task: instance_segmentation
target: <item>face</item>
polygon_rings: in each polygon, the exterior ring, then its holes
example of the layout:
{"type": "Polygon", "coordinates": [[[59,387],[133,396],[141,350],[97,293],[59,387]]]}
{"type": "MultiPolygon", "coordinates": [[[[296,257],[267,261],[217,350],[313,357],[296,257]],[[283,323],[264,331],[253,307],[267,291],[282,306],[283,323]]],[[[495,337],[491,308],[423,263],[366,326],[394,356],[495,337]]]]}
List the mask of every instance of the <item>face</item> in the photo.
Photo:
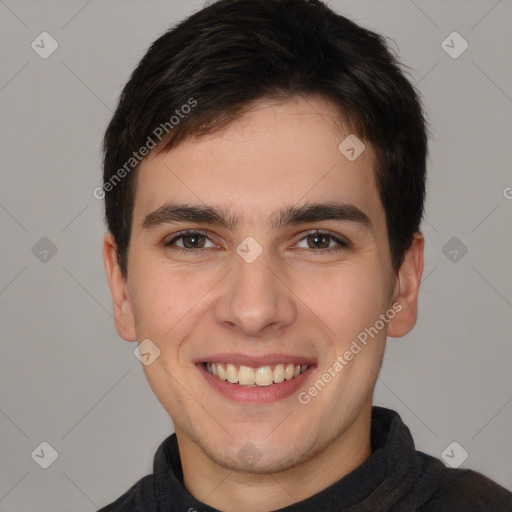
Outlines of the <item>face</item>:
{"type": "Polygon", "coordinates": [[[349,135],[334,115],[334,106],[318,97],[295,98],[284,103],[261,102],[251,111],[219,132],[198,138],[190,138],[166,153],[148,155],[138,173],[126,282],[119,275],[112,238],[105,238],[105,258],[119,333],[127,340],[148,340],[151,364],[142,366],[155,394],[173,420],[180,444],[187,444],[211,460],[227,468],[257,472],[273,472],[289,468],[312,457],[348,432],[362,414],[370,410],[373,389],[382,361],[386,335],[401,336],[414,325],[417,286],[421,268],[421,254],[413,246],[398,276],[392,270],[384,210],[375,183],[372,155],[369,146],[354,160],[351,150],[339,145],[349,135]]]}

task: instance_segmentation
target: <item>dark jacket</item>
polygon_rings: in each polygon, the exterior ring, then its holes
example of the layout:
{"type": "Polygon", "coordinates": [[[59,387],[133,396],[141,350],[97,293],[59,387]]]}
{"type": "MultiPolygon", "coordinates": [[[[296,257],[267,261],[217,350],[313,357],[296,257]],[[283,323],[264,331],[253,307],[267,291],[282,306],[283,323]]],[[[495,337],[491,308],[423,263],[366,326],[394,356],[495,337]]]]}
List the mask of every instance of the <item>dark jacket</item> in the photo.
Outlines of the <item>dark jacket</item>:
{"type": "MultiPolygon", "coordinates": [[[[371,438],[373,454],[365,462],[333,485],[305,500],[279,510],[279,512],[399,512],[512,512],[512,493],[481,474],[467,469],[454,469],[446,467],[440,460],[416,450],[410,432],[397,413],[391,410],[374,406],[372,413],[371,438]]],[[[98,512],[212,512],[216,510],[195,499],[183,485],[183,478],[176,436],[172,434],[161,443],[154,457],[154,472],[140,480],[115,502],[103,508],[98,512]]]]}

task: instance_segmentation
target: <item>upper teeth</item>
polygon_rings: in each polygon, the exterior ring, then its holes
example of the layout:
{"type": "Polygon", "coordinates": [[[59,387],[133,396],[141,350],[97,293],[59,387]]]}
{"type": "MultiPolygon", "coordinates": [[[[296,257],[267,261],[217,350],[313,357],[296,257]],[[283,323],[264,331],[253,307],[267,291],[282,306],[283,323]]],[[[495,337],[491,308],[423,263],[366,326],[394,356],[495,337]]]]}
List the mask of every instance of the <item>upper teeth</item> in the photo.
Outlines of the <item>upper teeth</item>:
{"type": "Polygon", "coordinates": [[[222,380],[226,380],[231,383],[248,386],[268,386],[274,383],[280,383],[286,380],[290,380],[302,373],[308,368],[308,365],[296,365],[292,363],[286,364],[278,364],[273,368],[270,366],[262,366],[255,368],[242,365],[238,367],[233,364],[219,363],[206,363],[206,367],[207,371],[222,380]]]}

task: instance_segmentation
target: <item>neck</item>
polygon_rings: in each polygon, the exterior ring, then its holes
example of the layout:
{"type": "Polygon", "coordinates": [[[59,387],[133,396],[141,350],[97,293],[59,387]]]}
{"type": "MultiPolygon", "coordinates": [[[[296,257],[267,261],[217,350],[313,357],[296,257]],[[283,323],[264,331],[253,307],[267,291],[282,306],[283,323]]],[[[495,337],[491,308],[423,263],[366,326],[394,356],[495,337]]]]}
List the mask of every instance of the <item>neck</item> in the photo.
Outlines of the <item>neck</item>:
{"type": "Polygon", "coordinates": [[[341,434],[322,451],[295,466],[278,473],[260,474],[245,472],[239,472],[224,468],[213,461],[192,441],[176,428],[184,479],[184,483],[189,492],[198,500],[212,507],[225,512],[236,512],[242,510],[249,512],[262,512],[283,508],[308,498],[327,488],[361,465],[372,454],[370,438],[371,403],[358,416],[351,426],[341,434]]]}

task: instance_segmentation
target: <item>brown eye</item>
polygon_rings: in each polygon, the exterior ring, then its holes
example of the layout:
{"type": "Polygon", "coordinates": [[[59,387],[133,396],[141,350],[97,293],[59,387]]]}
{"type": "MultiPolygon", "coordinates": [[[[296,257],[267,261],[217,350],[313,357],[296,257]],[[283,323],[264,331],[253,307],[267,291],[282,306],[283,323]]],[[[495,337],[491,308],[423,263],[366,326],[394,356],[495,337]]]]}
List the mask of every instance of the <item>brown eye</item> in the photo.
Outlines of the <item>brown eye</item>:
{"type": "Polygon", "coordinates": [[[204,235],[194,233],[190,234],[184,235],[180,237],[183,241],[183,247],[191,249],[203,248],[205,244],[204,235]]]}
{"type": "Polygon", "coordinates": [[[319,249],[329,248],[331,236],[320,233],[315,233],[307,237],[309,247],[312,248],[321,248],[319,249]]]}
{"type": "Polygon", "coordinates": [[[313,249],[332,250],[330,249],[347,248],[349,245],[349,243],[326,232],[315,231],[315,232],[310,233],[301,239],[298,244],[301,248],[313,249]],[[306,240],[307,247],[301,246],[299,245],[306,240]]]}
{"type": "Polygon", "coordinates": [[[209,247],[214,247],[214,244],[209,239],[206,234],[196,231],[187,231],[189,232],[184,232],[176,236],[163,244],[167,247],[186,252],[186,251],[190,251],[205,249],[209,247]],[[208,247],[207,243],[211,243],[208,247]]]}

